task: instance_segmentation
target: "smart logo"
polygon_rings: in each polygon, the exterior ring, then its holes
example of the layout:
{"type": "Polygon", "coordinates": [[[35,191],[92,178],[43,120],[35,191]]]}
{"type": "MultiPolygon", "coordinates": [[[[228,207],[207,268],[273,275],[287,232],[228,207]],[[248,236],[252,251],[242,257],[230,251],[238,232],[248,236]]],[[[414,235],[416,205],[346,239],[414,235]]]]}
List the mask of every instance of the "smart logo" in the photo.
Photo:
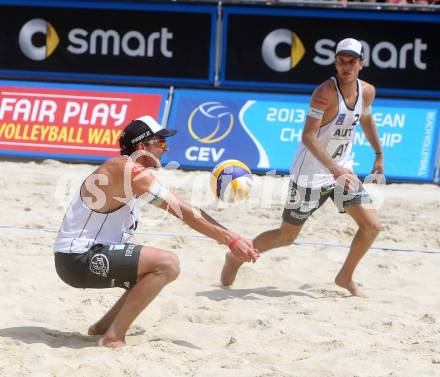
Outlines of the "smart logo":
{"type": "MultiPolygon", "coordinates": [[[[204,144],[213,144],[225,139],[232,131],[234,124],[234,119],[233,114],[229,111],[227,107],[220,102],[216,101],[205,102],[196,107],[191,113],[188,120],[188,131],[192,138],[197,141],[204,144]]],[[[214,162],[219,161],[225,150],[224,148],[200,147],[195,145],[188,148],[185,152],[185,157],[191,161],[212,161],[214,162]]]]}
{"type": "Polygon", "coordinates": [[[41,61],[50,56],[59,44],[59,38],[57,33],[51,24],[42,19],[33,19],[24,24],[19,33],[19,45],[24,55],[30,59],[37,61],[41,61]],[[45,38],[45,43],[41,46],[35,45],[36,34],[42,34],[45,38]]]}
{"type": "Polygon", "coordinates": [[[294,68],[302,59],[305,53],[305,49],[303,44],[298,35],[287,29],[278,29],[269,33],[265,38],[263,42],[261,51],[263,59],[267,66],[278,72],[286,72],[294,68]],[[278,56],[276,50],[280,44],[286,44],[291,46],[290,52],[290,56],[284,57],[278,56]]]}
{"type": "MultiPolygon", "coordinates": [[[[173,33],[169,31],[167,27],[163,27],[158,31],[145,35],[136,30],[130,30],[124,33],[121,33],[113,29],[104,30],[100,29],[88,30],[81,28],[73,28],[67,31],[67,35],[62,35],[62,39],[68,41],[66,51],[77,56],[84,55],[95,56],[93,55],[108,56],[124,56],[132,58],[143,57],[151,58],[161,55],[166,58],[173,58],[173,52],[169,50],[169,43],[173,38],[173,33]]],[[[52,54],[58,45],[60,41],[58,34],[50,23],[42,19],[32,19],[23,25],[19,33],[19,45],[24,55],[30,59],[37,61],[42,61],[52,54]],[[38,34],[44,35],[45,39],[43,45],[37,46],[38,34]]]]}
{"type": "MultiPolygon", "coordinates": [[[[382,69],[405,69],[412,64],[419,70],[427,70],[428,66],[426,58],[426,54],[428,50],[428,44],[423,42],[422,38],[415,38],[414,41],[407,41],[400,46],[390,41],[380,41],[374,44],[361,40],[364,52],[364,67],[373,66],[382,69]]],[[[316,55],[312,60],[317,64],[323,66],[334,64],[334,55],[337,42],[327,38],[322,38],[317,41],[314,46],[316,55]]]]}
{"type": "MultiPolygon", "coordinates": [[[[428,69],[428,60],[426,56],[428,52],[428,43],[424,42],[422,38],[414,38],[414,40],[405,41],[402,45],[391,42],[393,41],[384,40],[373,43],[361,40],[364,51],[364,66],[368,67],[371,66],[381,69],[397,69],[402,70],[412,65],[417,69],[422,71],[428,69]]],[[[267,66],[273,70],[279,72],[287,72],[295,68],[304,57],[306,50],[303,43],[300,39],[297,34],[287,29],[276,29],[266,35],[263,41],[261,49],[262,58],[267,66]],[[283,44],[290,46],[290,56],[283,57],[279,56],[279,46],[283,44]]],[[[313,62],[320,66],[328,66],[334,64],[335,49],[337,41],[327,38],[320,38],[310,47],[309,52],[313,49],[313,62]]]]}

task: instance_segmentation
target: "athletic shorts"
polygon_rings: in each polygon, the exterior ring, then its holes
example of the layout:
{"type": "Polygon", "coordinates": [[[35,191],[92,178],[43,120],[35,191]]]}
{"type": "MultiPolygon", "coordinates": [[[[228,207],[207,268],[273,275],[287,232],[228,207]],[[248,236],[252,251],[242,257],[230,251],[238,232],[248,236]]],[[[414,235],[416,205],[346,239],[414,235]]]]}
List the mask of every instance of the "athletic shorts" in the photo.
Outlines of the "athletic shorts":
{"type": "Polygon", "coordinates": [[[286,203],[282,217],[284,221],[294,225],[302,225],[316,210],[322,206],[329,197],[333,200],[340,213],[345,213],[344,207],[348,205],[357,204],[368,204],[372,202],[367,192],[361,184],[357,189],[351,192],[344,191],[339,187],[332,185],[319,188],[307,188],[297,186],[294,181],[290,181],[286,203]]]}
{"type": "Polygon", "coordinates": [[[142,245],[127,244],[117,245],[110,245],[94,244],[87,252],[81,253],[69,253],[55,252],[55,264],[56,270],[60,278],[67,284],[73,287],[80,288],[108,288],[117,287],[128,289],[136,284],[139,258],[142,245]]]}

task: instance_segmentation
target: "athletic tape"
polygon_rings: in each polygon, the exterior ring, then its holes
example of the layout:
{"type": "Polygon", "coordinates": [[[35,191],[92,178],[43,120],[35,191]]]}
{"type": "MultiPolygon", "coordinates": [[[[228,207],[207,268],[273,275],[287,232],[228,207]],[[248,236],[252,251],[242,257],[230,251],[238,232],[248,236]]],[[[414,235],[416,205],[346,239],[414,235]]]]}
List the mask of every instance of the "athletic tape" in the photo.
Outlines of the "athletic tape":
{"type": "Polygon", "coordinates": [[[324,115],[324,111],[319,110],[314,108],[309,108],[308,114],[307,115],[313,118],[320,120],[322,119],[324,115]]]}

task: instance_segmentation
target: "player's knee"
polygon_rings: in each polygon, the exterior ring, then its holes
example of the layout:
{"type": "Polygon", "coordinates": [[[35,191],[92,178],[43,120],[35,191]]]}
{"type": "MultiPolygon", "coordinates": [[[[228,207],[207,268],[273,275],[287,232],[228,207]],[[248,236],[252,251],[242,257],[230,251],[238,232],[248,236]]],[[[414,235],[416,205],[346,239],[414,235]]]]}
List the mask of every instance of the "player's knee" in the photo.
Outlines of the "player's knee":
{"type": "Polygon", "coordinates": [[[180,262],[178,256],[173,253],[169,252],[163,259],[160,264],[160,272],[167,276],[167,280],[172,281],[174,280],[179,276],[180,272],[180,262]]]}
{"type": "Polygon", "coordinates": [[[382,229],[382,226],[380,222],[378,221],[371,221],[373,222],[368,222],[362,225],[361,228],[361,229],[370,234],[374,234],[375,235],[379,234],[382,229]]]}
{"type": "Polygon", "coordinates": [[[382,231],[382,224],[379,222],[374,222],[376,223],[372,224],[372,228],[374,232],[378,234],[379,233],[382,231]]]}

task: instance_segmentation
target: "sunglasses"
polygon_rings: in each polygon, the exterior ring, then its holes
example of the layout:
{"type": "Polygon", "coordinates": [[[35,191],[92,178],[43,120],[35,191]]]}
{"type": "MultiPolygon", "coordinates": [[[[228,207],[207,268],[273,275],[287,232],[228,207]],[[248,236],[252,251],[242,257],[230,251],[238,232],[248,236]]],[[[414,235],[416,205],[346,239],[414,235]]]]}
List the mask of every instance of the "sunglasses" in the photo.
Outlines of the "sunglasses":
{"type": "Polygon", "coordinates": [[[165,138],[157,138],[159,139],[155,139],[149,140],[144,142],[144,144],[159,145],[159,147],[164,148],[167,146],[165,138]]]}

